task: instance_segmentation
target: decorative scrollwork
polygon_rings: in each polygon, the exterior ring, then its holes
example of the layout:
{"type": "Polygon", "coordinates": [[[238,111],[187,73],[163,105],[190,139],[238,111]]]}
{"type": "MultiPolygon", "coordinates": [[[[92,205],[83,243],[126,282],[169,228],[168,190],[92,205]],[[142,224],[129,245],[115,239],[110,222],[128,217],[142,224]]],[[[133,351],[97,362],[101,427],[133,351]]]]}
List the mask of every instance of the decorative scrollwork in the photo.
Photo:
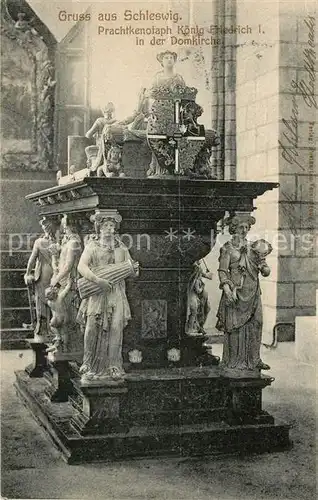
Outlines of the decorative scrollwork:
{"type": "Polygon", "coordinates": [[[195,100],[198,90],[195,88],[176,84],[168,87],[164,85],[158,86],[151,89],[151,96],[153,99],[160,100],[165,99],[172,100],[176,99],[191,100],[195,100]]]}
{"type": "Polygon", "coordinates": [[[47,46],[39,32],[32,27],[32,23],[26,19],[24,13],[19,13],[16,19],[12,19],[7,7],[7,3],[3,2],[1,13],[1,35],[15,43],[25,52],[30,61],[32,67],[31,98],[31,109],[30,113],[35,117],[32,134],[32,144],[31,151],[14,152],[7,152],[2,155],[2,167],[5,169],[15,170],[19,169],[30,170],[45,171],[49,169],[53,169],[53,140],[54,134],[53,130],[54,96],[56,82],[54,78],[54,69],[52,49],[47,46]]]}

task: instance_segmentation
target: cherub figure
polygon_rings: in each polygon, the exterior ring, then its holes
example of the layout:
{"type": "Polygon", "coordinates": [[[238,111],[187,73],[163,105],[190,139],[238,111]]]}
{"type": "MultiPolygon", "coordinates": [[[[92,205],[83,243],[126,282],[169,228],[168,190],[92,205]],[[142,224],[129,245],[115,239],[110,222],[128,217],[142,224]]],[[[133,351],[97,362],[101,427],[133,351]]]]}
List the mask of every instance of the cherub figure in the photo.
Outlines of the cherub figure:
{"type": "Polygon", "coordinates": [[[96,175],[97,168],[102,164],[107,155],[110,148],[110,145],[106,143],[103,136],[109,127],[117,121],[114,117],[115,107],[112,102],[108,102],[106,106],[102,110],[103,116],[96,119],[91,128],[86,132],[85,136],[89,139],[93,137],[95,138],[96,146],[86,146],[85,151],[87,158],[87,167],[89,168],[91,175],[96,175]],[[95,152],[97,148],[97,156],[95,152]]]}
{"type": "Polygon", "coordinates": [[[115,107],[112,102],[108,102],[106,106],[101,109],[103,116],[96,119],[94,123],[91,128],[87,131],[85,135],[87,138],[91,138],[95,136],[96,140],[96,145],[99,145],[102,133],[105,125],[110,125],[116,122],[116,120],[114,117],[115,107]]]}
{"type": "Polygon", "coordinates": [[[124,177],[125,175],[121,161],[122,157],[121,147],[117,145],[112,145],[108,153],[106,162],[97,169],[97,177],[124,177]]]}
{"type": "Polygon", "coordinates": [[[186,334],[192,336],[203,335],[205,334],[204,325],[210,310],[210,305],[207,290],[206,292],[204,282],[202,278],[212,280],[213,275],[208,269],[204,271],[201,266],[200,262],[195,262],[194,266],[194,270],[190,278],[188,289],[187,317],[185,330],[186,334]]]}
{"type": "Polygon", "coordinates": [[[67,284],[63,289],[59,285],[53,286],[49,286],[45,291],[45,296],[47,300],[47,303],[52,312],[52,317],[50,321],[50,328],[54,335],[53,341],[53,345],[47,349],[47,352],[57,352],[63,349],[67,340],[67,333],[65,328],[66,322],[67,324],[68,312],[67,303],[65,299],[71,288],[72,284],[72,280],[70,278],[67,284]]]}

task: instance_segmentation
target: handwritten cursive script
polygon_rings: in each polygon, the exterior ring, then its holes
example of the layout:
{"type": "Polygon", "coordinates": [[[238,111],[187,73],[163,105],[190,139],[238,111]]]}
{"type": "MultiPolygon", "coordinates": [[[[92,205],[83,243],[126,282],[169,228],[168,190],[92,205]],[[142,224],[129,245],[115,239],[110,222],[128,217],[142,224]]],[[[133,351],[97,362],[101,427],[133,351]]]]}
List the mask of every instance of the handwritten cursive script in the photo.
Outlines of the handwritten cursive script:
{"type": "Polygon", "coordinates": [[[303,21],[308,28],[308,43],[303,52],[304,58],[303,63],[308,79],[302,79],[299,81],[291,80],[290,84],[295,93],[292,95],[292,106],[291,113],[288,119],[283,118],[284,131],[282,135],[282,140],[278,141],[281,151],[282,157],[290,164],[294,164],[304,171],[305,167],[301,164],[300,155],[298,149],[298,130],[299,108],[297,100],[297,96],[301,95],[306,105],[311,108],[313,107],[318,108],[315,92],[315,85],[316,81],[315,68],[316,53],[315,48],[315,34],[316,20],[313,16],[309,16],[303,21]]]}
{"type": "Polygon", "coordinates": [[[316,79],[315,70],[316,53],[315,46],[315,34],[316,20],[314,16],[310,16],[304,20],[304,22],[308,28],[308,46],[303,50],[304,58],[304,68],[308,75],[308,81],[301,79],[298,83],[294,80],[291,81],[291,85],[296,91],[300,92],[307,106],[311,108],[313,106],[318,109],[317,101],[315,95],[315,83],[316,79]]]}
{"type": "Polygon", "coordinates": [[[279,139],[279,145],[282,149],[282,157],[290,164],[295,164],[299,166],[302,170],[305,170],[304,166],[300,163],[298,148],[298,119],[299,111],[298,106],[295,95],[292,96],[293,103],[290,117],[287,119],[284,118],[282,121],[284,128],[283,137],[287,140],[286,145],[279,139]]]}

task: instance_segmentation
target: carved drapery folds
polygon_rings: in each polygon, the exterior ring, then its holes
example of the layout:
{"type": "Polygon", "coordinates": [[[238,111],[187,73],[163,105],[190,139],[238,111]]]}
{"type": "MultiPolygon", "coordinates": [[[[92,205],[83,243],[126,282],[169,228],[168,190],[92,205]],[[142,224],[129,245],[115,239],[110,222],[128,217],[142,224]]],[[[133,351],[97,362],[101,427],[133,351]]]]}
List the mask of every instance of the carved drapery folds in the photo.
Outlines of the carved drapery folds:
{"type": "Polygon", "coordinates": [[[55,41],[52,35],[48,36],[47,29],[43,37],[39,30],[39,24],[29,19],[30,9],[26,4],[26,12],[9,11],[8,1],[3,1],[1,7],[1,17],[2,70],[1,92],[2,96],[2,165],[3,169],[43,171],[53,168],[53,130],[55,81],[54,68],[54,49],[55,41]]]}
{"type": "Polygon", "coordinates": [[[231,239],[222,246],[220,250],[218,274],[222,294],[217,314],[217,321],[216,328],[224,333],[224,342],[221,368],[224,376],[235,378],[253,377],[259,375],[260,371],[271,369],[260,359],[260,352],[262,332],[262,313],[261,292],[259,278],[259,274],[265,277],[269,276],[270,270],[265,258],[272,252],[272,246],[264,239],[249,241],[247,235],[251,227],[255,222],[255,218],[248,213],[239,212],[230,214],[224,221],[228,227],[231,239]]]}

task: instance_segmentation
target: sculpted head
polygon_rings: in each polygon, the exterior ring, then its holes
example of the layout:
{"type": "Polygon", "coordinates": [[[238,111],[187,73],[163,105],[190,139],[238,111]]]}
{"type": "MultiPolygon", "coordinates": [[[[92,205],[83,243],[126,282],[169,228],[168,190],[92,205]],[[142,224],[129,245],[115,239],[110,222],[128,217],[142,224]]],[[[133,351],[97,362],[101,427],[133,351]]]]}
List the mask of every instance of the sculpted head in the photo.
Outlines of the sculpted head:
{"type": "Polygon", "coordinates": [[[254,217],[253,217],[248,214],[240,214],[232,216],[225,220],[225,224],[228,225],[230,234],[233,235],[235,234],[241,237],[245,237],[249,231],[252,225],[256,222],[254,217]]]}
{"type": "Polygon", "coordinates": [[[70,214],[65,214],[62,219],[61,222],[61,232],[67,235],[80,232],[80,229],[79,224],[76,218],[71,216],[70,214]]]}
{"type": "Polygon", "coordinates": [[[115,107],[113,103],[112,102],[108,102],[106,106],[102,107],[101,110],[105,118],[110,117],[112,116],[115,110],[115,107]]]}
{"type": "Polygon", "coordinates": [[[115,234],[119,229],[122,218],[119,213],[115,210],[100,210],[91,217],[91,221],[95,223],[95,229],[96,233],[107,237],[111,237],[115,235],[115,234]]]}
{"type": "Polygon", "coordinates": [[[163,67],[163,68],[172,69],[174,66],[177,60],[177,53],[169,50],[162,52],[157,55],[157,59],[163,67]]]}
{"type": "Polygon", "coordinates": [[[108,162],[115,164],[120,163],[122,155],[121,149],[120,146],[116,145],[112,145],[107,155],[107,158],[108,162]]]}
{"type": "Polygon", "coordinates": [[[46,236],[54,236],[57,230],[57,228],[58,226],[56,221],[52,219],[53,220],[48,219],[47,217],[43,217],[40,221],[40,225],[44,232],[46,236]]]}

